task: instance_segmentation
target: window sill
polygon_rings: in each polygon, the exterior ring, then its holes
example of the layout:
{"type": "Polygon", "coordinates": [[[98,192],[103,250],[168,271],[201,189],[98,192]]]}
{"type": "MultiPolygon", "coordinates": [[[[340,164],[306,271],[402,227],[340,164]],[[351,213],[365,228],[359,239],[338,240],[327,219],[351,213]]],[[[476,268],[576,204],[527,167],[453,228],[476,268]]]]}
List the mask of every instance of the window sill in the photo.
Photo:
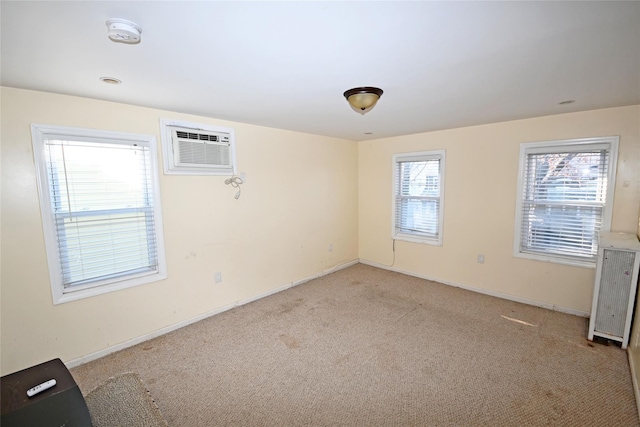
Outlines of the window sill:
{"type": "Polygon", "coordinates": [[[101,285],[91,287],[87,287],[83,289],[67,290],[53,297],[55,305],[69,302],[104,294],[141,285],[166,279],[167,275],[159,272],[155,272],[146,275],[101,285]]]}
{"type": "Polygon", "coordinates": [[[534,260],[578,267],[594,269],[596,268],[596,261],[586,261],[575,259],[550,255],[529,253],[530,252],[522,252],[518,251],[513,253],[514,257],[534,260]]]}
{"type": "Polygon", "coordinates": [[[434,246],[442,246],[442,241],[439,239],[428,238],[403,234],[396,234],[391,237],[395,240],[406,241],[414,243],[418,243],[423,244],[434,246]]]}

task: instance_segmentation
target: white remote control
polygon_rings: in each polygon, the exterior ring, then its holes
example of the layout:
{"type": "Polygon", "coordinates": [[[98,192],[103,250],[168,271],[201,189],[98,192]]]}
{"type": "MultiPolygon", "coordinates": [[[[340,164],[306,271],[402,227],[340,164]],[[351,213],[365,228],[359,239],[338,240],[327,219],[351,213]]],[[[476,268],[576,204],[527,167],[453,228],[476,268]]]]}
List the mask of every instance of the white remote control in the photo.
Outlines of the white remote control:
{"type": "Polygon", "coordinates": [[[35,386],[27,391],[27,397],[31,397],[56,385],[57,383],[55,379],[52,379],[45,382],[35,386]]]}

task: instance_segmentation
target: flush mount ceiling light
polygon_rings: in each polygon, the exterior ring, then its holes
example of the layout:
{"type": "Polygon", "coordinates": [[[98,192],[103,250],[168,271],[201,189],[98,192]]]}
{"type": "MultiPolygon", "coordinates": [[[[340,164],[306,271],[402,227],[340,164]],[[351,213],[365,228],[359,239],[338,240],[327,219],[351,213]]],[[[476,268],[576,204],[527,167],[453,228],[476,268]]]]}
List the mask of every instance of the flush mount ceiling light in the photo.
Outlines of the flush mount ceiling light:
{"type": "Polygon", "coordinates": [[[116,78],[110,77],[100,77],[100,80],[105,83],[110,84],[115,84],[113,85],[121,84],[122,82],[122,81],[116,78]]]}
{"type": "Polygon", "coordinates": [[[112,41],[130,44],[136,44],[140,42],[142,29],[139,26],[132,22],[124,19],[115,18],[113,19],[108,19],[106,23],[108,30],[108,36],[112,41]]]}
{"type": "Polygon", "coordinates": [[[359,87],[345,91],[343,94],[353,109],[357,112],[363,115],[373,108],[383,93],[383,90],[375,87],[359,87]]]}

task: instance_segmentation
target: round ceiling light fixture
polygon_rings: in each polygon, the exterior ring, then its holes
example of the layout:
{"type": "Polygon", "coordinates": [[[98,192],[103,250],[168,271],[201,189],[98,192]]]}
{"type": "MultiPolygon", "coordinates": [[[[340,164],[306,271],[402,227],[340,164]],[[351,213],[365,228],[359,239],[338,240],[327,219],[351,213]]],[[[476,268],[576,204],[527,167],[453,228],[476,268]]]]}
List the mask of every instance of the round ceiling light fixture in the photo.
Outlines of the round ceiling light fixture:
{"type": "Polygon", "coordinates": [[[122,81],[116,78],[110,77],[100,77],[100,80],[105,83],[110,84],[115,84],[113,85],[121,84],[122,82],[122,81]]]}
{"type": "Polygon", "coordinates": [[[140,42],[142,29],[138,25],[130,21],[123,19],[115,18],[113,19],[108,19],[106,23],[108,30],[108,36],[112,41],[130,44],[136,44],[140,42]]]}
{"type": "Polygon", "coordinates": [[[373,108],[383,93],[382,89],[374,87],[360,87],[346,90],[343,94],[353,109],[357,112],[363,115],[365,114],[373,108]]]}

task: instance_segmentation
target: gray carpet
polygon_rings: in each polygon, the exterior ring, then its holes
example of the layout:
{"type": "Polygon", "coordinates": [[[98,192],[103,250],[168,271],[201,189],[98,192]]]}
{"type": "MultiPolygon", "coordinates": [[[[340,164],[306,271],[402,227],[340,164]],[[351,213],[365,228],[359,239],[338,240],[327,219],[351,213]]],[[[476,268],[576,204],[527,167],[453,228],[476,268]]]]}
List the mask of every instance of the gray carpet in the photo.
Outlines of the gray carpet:
{"type": "Polygon", "coordinates": [[[76,368],[71,372],[84,392],[119,372],[135,371],[143,379],[170,426],[521,426],[528,425],[597,426],[639,426],[626,353],[618,347],[587,342],[587,319],[507,301],[359,264],[219,315],[76,368]]]}
{"type": "Polygon", "coordinates": [[[93,427],[167,427],[167,423],[137,374],[133,373],[124,373],[108,380],[87,394],[85,398],[91,417],[93,427]]]}

